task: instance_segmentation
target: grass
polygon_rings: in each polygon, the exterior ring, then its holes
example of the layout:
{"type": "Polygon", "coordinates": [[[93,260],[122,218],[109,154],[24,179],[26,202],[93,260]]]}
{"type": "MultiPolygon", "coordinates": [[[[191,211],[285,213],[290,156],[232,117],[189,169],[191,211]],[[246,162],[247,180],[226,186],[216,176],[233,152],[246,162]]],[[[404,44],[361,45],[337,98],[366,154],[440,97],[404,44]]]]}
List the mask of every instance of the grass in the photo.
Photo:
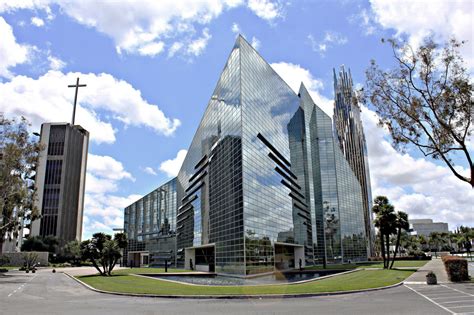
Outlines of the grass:
{"type": "Polygon", "coordinates": [[[282,294],[320,293],[331,292],[356,290],[381,287],[394,284],[402,281],[413,273],[416,270],[412,270],[364,270],[320,280],[299,284],[266,285],[252,286],[205,286],[189,285],[129,275],[116,275],[111,277],[91,276],[85,276],[79,277],[80,280],[97,289],[116,292],[127,293],[149,294],[162,295],[249,295],[282,294]]]}
{"type": "Polygon", "coordinates": [[[21,267],[11,266],[1,266],[0,269],[4,269],[11,270],[18,269],[21,267]]]}
{"type": "MultiPolygon", "coordinates": [[[[370,263],[350,264],[337,264],[327,265],[327,269],[329,270],[348,269],[375,268],[383,268],[383,262],[368,262],[370,263]]],[[[408,261],[395,261],[394,268],[407,267],[421,267],[425,265],[429,260],[410,260],[408,261]]],[[[312,266],[304,269],[308,270],[321,270],[324,268],[321,266],[312,266]]]]}

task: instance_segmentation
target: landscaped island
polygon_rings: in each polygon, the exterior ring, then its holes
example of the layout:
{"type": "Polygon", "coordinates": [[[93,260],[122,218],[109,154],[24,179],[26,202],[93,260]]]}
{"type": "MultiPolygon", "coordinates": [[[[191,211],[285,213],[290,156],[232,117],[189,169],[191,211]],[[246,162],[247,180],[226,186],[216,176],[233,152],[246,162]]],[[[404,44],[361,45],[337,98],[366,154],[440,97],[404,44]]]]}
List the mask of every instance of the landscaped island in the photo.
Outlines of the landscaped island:
{"type": "MultiPolygon", "coordinates": [[[[415,267],[413,268],[386,270],[380,269],[360,270],[335,276],[329,278],[294,284],[223,286],[193,285],[137,276],[133,274],[165,272],[157,268],[147,268],[125,269],[113,273],[113,277],[89,276],[77,277],[83,282],[99,290],[113,292],[137,294],[162,295],[170,296],[175,295],[256,295],[283,294],[312,294],[359,290],[384,287],[401,282],[413,273],[417,267],[423,266],[427,261],[400,261],[394,267],[415,267]]],[[[338,265],[344,269],[379,268],[380,263],[361,265],[338,265]]],[[[184,272],[179,269],[169,269],[169,272],[184,272]]]]}

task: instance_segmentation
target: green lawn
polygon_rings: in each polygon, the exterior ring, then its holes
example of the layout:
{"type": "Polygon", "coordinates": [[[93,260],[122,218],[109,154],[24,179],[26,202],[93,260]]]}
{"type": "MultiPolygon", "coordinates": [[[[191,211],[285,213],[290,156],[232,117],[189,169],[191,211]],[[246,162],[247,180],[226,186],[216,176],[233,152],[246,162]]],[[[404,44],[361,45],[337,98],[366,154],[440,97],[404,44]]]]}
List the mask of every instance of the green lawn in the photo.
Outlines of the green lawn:
{"type": "MultiPolygon", "coordinates": [[[[367,262],[369,263],[351,264],[333,264],[327,265],[327,269],[333,270],[344,269],[350,269],[373,268],[383,268],[383,262],[367,262]]],[[[429,260],[411,260],[409,261],[395,261],[394,268],[403,267],[421,267],[425,265],[429,260]]],[[[304,269],[311,270],[320,270],[324,268],[321,266],[312,266],[304,269]]]]}
{"type": "Polygon", "coordinates": [[[351,273],[311,282],[299,284],[266,285],[252,286],[200,286],[175,283],[171,282],[128,275],[118,275],[110,277],[92,276],[81,276],[80,280],[98,289],[108,291],[127,293],[134,293],[164,295],[242,295],[287,294],[316,293],[357,290],[362,289],[382,287],[400,282],[412,274],[416,270],[363,270],[351,273]]]}
{"type": "MultiPolygon", "coordinates": [[[[144,268],[129,268],[125,269],[115,270],[113,272],[114,275],[118,275],[139,274],[159,273],[163,273],[165,272],[165,268],[155,268],[148,267],[144,268]]],[[[189,272],[189,270],[168,268],[168,272],[170,273],[181,272],[189,272]]]]}
{"type": "Polygon", "coordinates": [[[9,266],[1,266],[0,269],[4,269],[11,270],[18,269],[21,267],[9,266]]]}

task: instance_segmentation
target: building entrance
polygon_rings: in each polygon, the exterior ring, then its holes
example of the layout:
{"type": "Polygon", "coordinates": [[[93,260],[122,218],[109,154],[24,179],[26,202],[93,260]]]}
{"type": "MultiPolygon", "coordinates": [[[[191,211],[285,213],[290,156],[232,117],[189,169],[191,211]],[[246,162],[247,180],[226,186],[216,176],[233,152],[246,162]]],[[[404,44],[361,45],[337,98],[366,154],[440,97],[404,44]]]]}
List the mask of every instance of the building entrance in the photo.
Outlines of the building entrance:
{"type": "Polygon", "coordinates": [[[275,270],[284,270],[300,268],[300,261],[301,263],[301,267],[305,267],[304,248],[302,245],[291,244],[285,243],[277,243],[277,241],[274,245],[275,259],[275,270]]]}
{"type": "Polygon", "coordinates": [[[131,267],[140,267],[147,266],[149,263],[149,254],[148,250],[143,252],[128,252],[128,265],[131,267]]]}
{"type": "Polygon", "coordinates": [[[215,272],[215,247],[213,243],[206,245],[188,248],[185,249],[185,269],[196,270],[196,271],[215,272]]]}

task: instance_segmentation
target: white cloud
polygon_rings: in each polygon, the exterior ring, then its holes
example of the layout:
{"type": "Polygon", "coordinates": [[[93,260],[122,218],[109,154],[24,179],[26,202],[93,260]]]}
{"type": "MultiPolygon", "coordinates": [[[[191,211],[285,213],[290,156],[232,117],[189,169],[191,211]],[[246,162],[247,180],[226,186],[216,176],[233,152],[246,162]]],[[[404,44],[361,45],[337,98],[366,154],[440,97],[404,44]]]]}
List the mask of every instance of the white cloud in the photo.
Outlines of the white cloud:
{"type": "Polygon", "coordinates": [[[11,78],[12,74],[9,69],[14,67],[17,65],[27,62],[31,50],[30,46],[17,43],[16,39],[13,33],[12,27],[0,16],[0,77],[11,78]]]}
{"type": "Polygon", "coordinates": [[[209,33],[209,29],[205,28],[202,33],[201,37],[192,41],[189,45],[187,49],[188,53],[195,56],[199,56],[204,50],[212,36],[209,33]]]}
{"type": "Polygon", "coordinates": [[[258,50],[260,48],[261,44],[260,39],[259,41],[256,37],[252,37],[251,44],[255,50],[258,50]]]}
{"type": "Polygon", "coordinates": [[[352,23],[359,23],[360,25],[364,30],[364,34],[368,36],[369,35],[371,35],[375,33],[377,29],[375,25],[374,17],[370,14],[368,10],[364,8],[357,14],[353,15],[349,17],[349,21],[352,23]]]}
{"type": "Polygon", "coordinates": [[[165,46],[169,46],[168,56],[173,56],[179,51],[185,54],[195,56],[200,55],[211,37],[208,31],[204,32],[204,36],[200,36],[208,24],[226,11],[244,5],[262,19],[272,21],[282,16],[283,11],[279,1],[261,0],[203,0],[198,1],[194,0],[143,0],[138,4],[133,0],[113,1],[70,1],[48,0],[37,0],[33,1],[10,1],[0,3],[0,13],[24,9],[28,9],[37,11],[44,10],[48,19],[54,18],[51,8],[56,5],[60,7],[58,11],[72,18],[78,23],[94,29],[109,36],[114,42],[118,53],[126,53],[153,56],[161,53],[165,46]],[[181,42],[187,49],[182,50],[172,46],[173,42],[181,42]]]}
{"type": "Polygon", "coordinates": [[[139,48],[138,50],[141,55],[148,56],[154,56],[160,53],[164,50],[164,42],[160,42],[162,41],[158,42],[154,42],[149,44],[147,44],[139,48]]]}
{"type": "Polygon", "coordinates": [[[101,232],[112,233],[112,228],[119,227],[123,227],[123,216],[124,208],[141,197],[140,195],[132,194],[126,197],[114,195],[119,189],[120,180],[129,180],[134,181],[133,176],[125,170],[122,163],[109,156],[102,156],[89,154],[87,164],[86,188],[84,205],[83,238],[89,238],[94,232],[101,232]]]}
{"type": "Polygon", "coordinates": [[[62,60],[49,54],[47,58],[49,62],[49,65],[50,69],[55,70],[60,70],[66,66],[66,62],[65,62],[62,60]]]}
{"type": "Polygon", "coordinates": [[[180,51],[183,46],[184,46],[183,43],[179,42],[174,42],[168,51],[168,57],[172,57],[179,51],[180,51]]]}
{"type": "MultiPolygon", "coordinates": [[[[451,230],[458,225],[474,222],[474,207],[472,203],[474,199],[474,192],[469,185],[460,181],[454,177],[447,167],[439,165],[423,158],[415,158],[410,155],[397,152],[386,139],[388,131],[377,126],[378,116],[366,107],[362,107],[362,115],[367,141],[372,182],[373,197],[380,195],[386,195],[393,203],[397,210],[402,210],[408,212],[411,218],[431,218],[437,221],[448,222],[451,230]]],[[[466,169],[462,170],[467,173],[466,169]]]]}
{"type": "Polygon", "coordinates": [[[157,174],[157,172],[151,167],[146,167],[142,170],[148,174],[156,176],[157,174]]]}
{"type": "Polygon", "coordinates": [[[309,41],[313,51],[318,52],[321,56],[325,56],[326,51],[331,47],[342,45],[344,45],[348,42],[348,38],[336,32],[332,31],[325,31],[324,38],[320,41],[316,40],[313,35],[309,34],[307,37],[309,41]]]}
{"type": "Polygon", "coordinates": [[[398,1],[370,0],[374,18],[383,28],[396,30],[397,36],[404,35],[408,35],[410,43],[416,47],[419,45],[424,37],[432,34],[437,41],[445,41],[449,39],[454,35],[458,40],[468,40],[467,44],[463,47],[463,52],[467,59],[467,63],[472,69],[474,60],[472,38],[473,40],[473,6],[471,1],[431,1],[427,0],[421,1],[402,0],[398,1]]]}
{"type": "Polygon", "coordinates": [[[170,159],[165,161],[160,164],[159,170],[167,174],[167,176],[171,177],[175,177],[178,173],[186,156],[187,152],[188,151],[183,149],[178,152],[176,157],[174,159],[170,159]]]}
{"type": "Polygon", "coordinates": [[[41,27],[44,26],[44,22],[41,18],[37,17],[32,17],[31,20],[31,24],[37,27],[41,27]]]}
{"type": "Polygon", "coordinates": [[[170,119],[155,105],[149,103],[141,97],[141,92],[126,82],[104,73],[100,74],[64,73],[52,70],[37,79],[30,78],[25,76],[16,76],[10,82],[0,83],[0,107],[7,113],[14,115],[24,115],[33,123],[33,127],[38,129],[40,124],[45,121],[70,121],[72,114],[72,104],[74,92],[65,85],[75,82],[77,77],[87,84],[87,88],[80,88],[78,100],[78,107],[76,115],[76,123],[80,124],[90,132],[91,140],[97,142],[113,143],[115,139],[115,131],[110,121],[106,122],[98,115],[97,110],[110,114],[113,120],[118,120],[127,125],[146,126],[163,135],[172,135],[181,122],[177,119],[170,119]]]}
{"type": "Polygon", "coordinates": [[[249,0],[247,6],[251,10],[259,17],[266,20],[271,21],[282,16],[283,14],[282,7],[279,3],[266,0],[249,0]]]}
{"type": "Polygon", "coordinates": [[[278,63],[271,63],[272,68],[276,71],[295,92],[298,93],[300,85],[303,82],[306,87],[311,95],[315,103],[327,114],[332,118],[333,112],[333,100],[328,99],[319,92],[323,87],[323,81],[319,79],[313,77],[309,70],[303,68],[299,65],[283,62],[278,63]]]}
{"type": "Polygon", "coordinates": [[[231,30],[233,33],[237,34],[241,33],[240,27],[237,23],[233,23],[231,30]]]}
{"type": "Polygon", "coordinates": [[[91,173],[102,177],[108,179],[114,180],[129,179],[134,181],[134,179],[130,173],[125,171],[122,163],[109,156],[101,156],[92,154],[88,154],[87,168],[91,173]]]}

